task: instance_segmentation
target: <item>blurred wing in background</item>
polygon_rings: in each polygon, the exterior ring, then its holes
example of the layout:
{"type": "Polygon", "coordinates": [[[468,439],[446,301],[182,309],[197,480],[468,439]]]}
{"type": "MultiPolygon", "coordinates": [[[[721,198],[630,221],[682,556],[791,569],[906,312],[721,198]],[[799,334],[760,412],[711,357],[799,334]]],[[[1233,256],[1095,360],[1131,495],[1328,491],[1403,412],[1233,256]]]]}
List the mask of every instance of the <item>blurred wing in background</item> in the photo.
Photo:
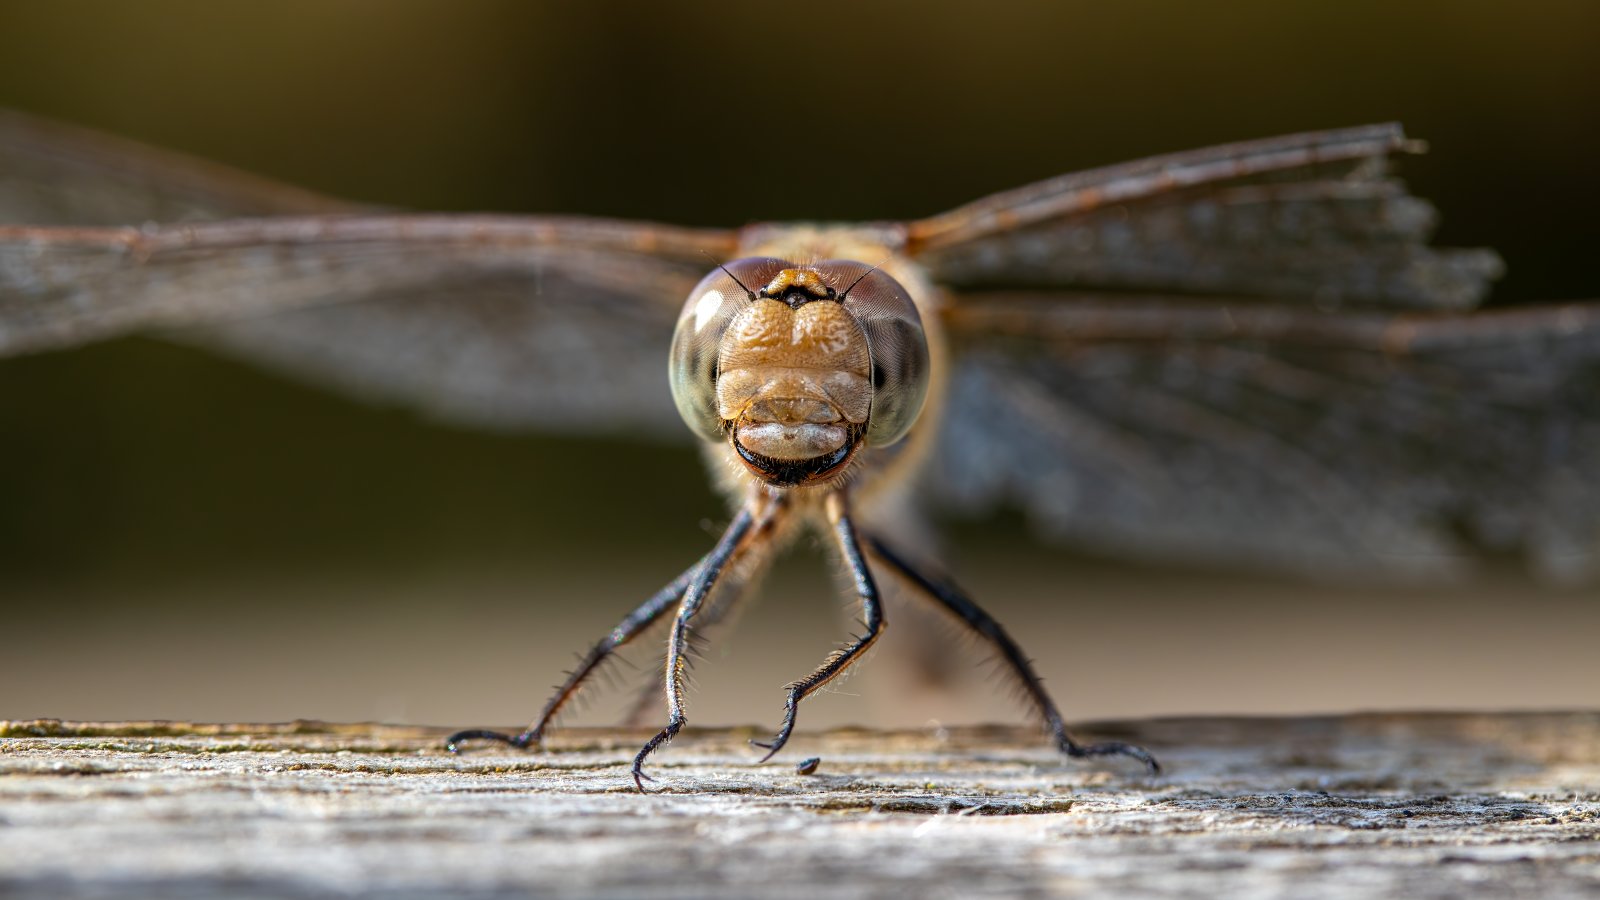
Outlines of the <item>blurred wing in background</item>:
{"type": "Polygon", "coordinates": [[[1433,208],[1388,174],[1391,155],[1422,151],[1393,124],[1287,136],[1186,152],[1067,175],[999,194],[908,226],[916,256],[943,283],[955,288],[1038,287],[1241,295],[1281,298],[1326,309],[1354,303],[1417,308],[1465,308],[1482,301],[1502,266],[1491,250],[1442,250],[1426,246],[1436,219],[1433,208]]]}
{"type": "Polygon", "coordinates": [[[736,246],[733,233],[578,218],[377,213],[164,152],[12,114],[0,118],[0,205],[0,226],[0,355],[78,344],[129,332],[169,328],[167,335],[250,358],[291,376],[333,386],[373,399],[415,406],[435,417],[485,427],[599,432],[682,439],[659,354],[640,349],[667,346],[682,297],[704,272],[707,255],[723,259],[736,246]]]}
{"type": "Polygon", "coordinates": [[[1373,312],[1324,313],[1241,303],[1229,307],[1167,298],[1080,298],[998,293],[970,296],[950,314],[961,352],[942,433],[936,491],[963,510],[1015,505],[1056,538],[1125,556],[1221,564],[1243,563],[1317,574],[1380,578],[1461,574],[1493,555],[1522,555],[1539,573],[1562,580],[1593,579],[1600,563],[1600,303],[1423,317],[1373,312]]]}
{"type": "Polygon", "coordinates": [[[117,137],[0,109],[0,224],[47,226],[118,226],[254,216],[359,212],[372,209],[251,175],[201,159],[148,146],[117,137]]]}
{"type": "Polygon", "coordinates": [[[1600,303],[1471,313],[1501,269],[1493,252],[1427,247],[1435,213],[1387,173],[1389,156],[1419,149],[1394,126],[1372,126],[1211,148],[1071,175],[1001,194],[909,226],[922,261],[948,284],[964,288],[946,312],[958,353],[933,491],[961,510],[1020,507],[1051,536],[1119,555],[1373,578],[1461,574],[1494,555],[1520,555],[1546,576],[1593,579],[1600,559],[1600,303]],[[982,291],[1014,285],[1055,291],[982,291]]]}

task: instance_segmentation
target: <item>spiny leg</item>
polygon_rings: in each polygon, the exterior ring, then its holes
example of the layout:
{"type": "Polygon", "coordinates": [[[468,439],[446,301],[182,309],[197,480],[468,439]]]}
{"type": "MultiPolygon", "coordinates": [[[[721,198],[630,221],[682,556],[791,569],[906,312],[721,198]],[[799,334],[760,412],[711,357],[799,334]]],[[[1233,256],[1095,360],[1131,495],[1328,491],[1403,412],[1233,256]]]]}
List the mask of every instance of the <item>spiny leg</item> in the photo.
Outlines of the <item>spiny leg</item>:
{"type": "Polygon", "coordinates": [[[452,753],[459,752],[462,742],[469,740],[493,740],[519,748],[539,745],[552,721],[577,694],[589,677],[618,650],[647,629],[681,598],[705,562],[704,558],[684,572],[630,613],[586,653],[549,700],[535,721],[524,731],[516,735],[488,730],[465,730],[451,735],[445,743],[446,750],[452,753]]]}
{"type": "MultiPolygon", "coordinates": [[[[686,723],[683,706],[685,655],[690,623],[716,584],[724,569],[742,548],[757,519],[748,506],[740,511],[711,552],[698,567],[680,602],[669,639],[665,673],[665,685],[669,716],[668,725],[646,743],[633,762],[632,773],[639,791],[644,792],[642,766],[649,755],[678,734],[686,723]]],[[[762,529],[770,525],[773,510],[770,506],[763,514],[762,529]]]]}
{"type": "MultiPolygon", "coordinates": [[[[734,618],[734,613],[740,609],[750,583],[757,580],[744,570],[745,563],[741,561],[741,569],[725,572],[717,590],[697,615],[692,634],[702,639],[712,630],[734,618]],[[741,576],[730,585],[729,580],[736,575],[741,576]]],[[[662,682],[660,673],[665,669],[664,647],[663,655],[650,670],[648,683],[642,684],[629,704],[626,711],[618,720],[622,728],[641,728],[652,720],[662,698],[662,682]]]]}
{"type": "Polygon", "coordinates": [[[1144,748],[1120,742],[1108,742],[1084,745],[1076,742],[1068,735],[1064,721],[1029,660],[1000,624],[955,586],[947,582],[935,582],[922,574],[875,537],[867,536],[871,552],[895,569],[922,592],[940,604],[974,632],[994,647],[1019,680],[1031,701],[1035,704],[1059,749],[1070,757],[1086,757],[1119,755],[1131,757],[1144,763],[1152,774],[1159,774],[1161,770],[1156,760],[1144,748]]]}
{"type": "Polygon", "coordinates": [[[861,552],[855,529],[842,494],[837,492],[828,497],[826,507],[841,554],[851,571],[857,595],[861,601],[865,631],[848,645],[835,651],[809,676],[789,685],[783,724],[773,740],[767,743],[752,741],[753,745],[769,750],[760,761],[765,762],[781,750],[792,734],[800,701],[839,675],[858,659],[876,640],[883,631],[884,621],[878,590],[861,552]]]}

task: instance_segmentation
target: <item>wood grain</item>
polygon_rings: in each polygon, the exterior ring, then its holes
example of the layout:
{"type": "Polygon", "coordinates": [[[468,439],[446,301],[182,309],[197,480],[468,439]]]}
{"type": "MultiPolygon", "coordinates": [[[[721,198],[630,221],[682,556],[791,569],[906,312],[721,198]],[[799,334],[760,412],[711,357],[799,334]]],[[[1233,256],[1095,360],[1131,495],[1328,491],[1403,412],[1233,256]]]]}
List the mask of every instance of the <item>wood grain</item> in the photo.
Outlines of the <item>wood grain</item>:
{"type": "Polygon", "coordinates": [[[1261,719],[1204,718],[1102,723],[1079,730],[1084,738],[1115,738],[1147,744],[1169,770],[1153,779],[1133,765],[1085,766],[1057,758],[1031,731],[993,728],[888,733],[849,729],[796,736],[784,762],[756,767],[746,739],[767,736],[758,729],[692,730],[655,759],[658,794],[635,792],[626,765],[645,733],[596,729],[564,731],[544,753],[475,750],[454,758],[438,749],[444,729],[371,725],[0,722],[0,896],[640,896],[1049,896],[1112,893],[1140,896],[1593,896],[1600,891],[1600,713],[1543,714],[1403,714],[1261,719]],[[820,755],[817,774],[797,775],[793,763],[820,755]]]}

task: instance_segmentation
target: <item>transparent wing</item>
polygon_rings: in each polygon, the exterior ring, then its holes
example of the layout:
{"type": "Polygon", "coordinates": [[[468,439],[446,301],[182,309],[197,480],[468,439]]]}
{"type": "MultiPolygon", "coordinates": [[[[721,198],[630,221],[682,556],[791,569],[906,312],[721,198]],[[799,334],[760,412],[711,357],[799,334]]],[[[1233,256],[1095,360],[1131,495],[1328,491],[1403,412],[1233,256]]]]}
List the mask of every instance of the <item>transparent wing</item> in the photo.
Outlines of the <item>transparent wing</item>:
{"type": "Polygon", "coordinates": [[[718,258],[732,251],[732,237],[725,233],[586,219],[394,215],[287,217],[124,229],[0,227],[0,352],[17,352],[76,344],[134,331],[206,326],[180,335],[277,365],[286,372],[415,406],[461,421],[490,426],[619,430],[664,425],[676,430],[662,363],[679,303],[706,267],[704,253],[718,258]]]}
{"type": "Polygon", "coordinates": [[[962,296],[947,316],[960,350],[933,483],[944,500],[971,512],[1005,504],[1022,509],[1050,535],[1119,555],[1210,564],[1244,564],[1350,577],[1460,574],[1496,555],[1520,554],[1546,575],[1570,580],[1600,576],[1600,303],[1464,314],[1327,313],[1279,305],[1134,296],[1092,297],[1016,293],[962,296]]]}
{"type": "Polygon", "coordinates": [[[1423,149],[1392,124],[1295,135],[1184,152],[1067,175],[988,197],[944,214],[907,224],[911,250],[940,281],[959,288],[1059,287],[1298,298],[1320,308],[1354,305],[1424,308],[1467,308],[1483,299],[1502,266],[1493,251],[1437,249],[1426,246],[1435,223],[1434,209],[1388,174],[1390,157],[1423,149]]]}
{"type": "Polygon", "coordinates": [[[110,226],[264,215],[354,212],[364,207],[271,181],[207,161],[0,108],[0,224],[110,226]]]}
{"type": "Polygon", "coordinates": [[[732,233],[577,218],[413,215],[376,212],[172,153],[21,115],[0,112],[0,224],[0,244],[0,356],[66,346],[147,330],[255,360],[290,375],[479,426],[624,432],[638,436],[681,436],[665,383],[663,357],[681,299],[714,258],[724,258],[735,248],[732,233]]]}

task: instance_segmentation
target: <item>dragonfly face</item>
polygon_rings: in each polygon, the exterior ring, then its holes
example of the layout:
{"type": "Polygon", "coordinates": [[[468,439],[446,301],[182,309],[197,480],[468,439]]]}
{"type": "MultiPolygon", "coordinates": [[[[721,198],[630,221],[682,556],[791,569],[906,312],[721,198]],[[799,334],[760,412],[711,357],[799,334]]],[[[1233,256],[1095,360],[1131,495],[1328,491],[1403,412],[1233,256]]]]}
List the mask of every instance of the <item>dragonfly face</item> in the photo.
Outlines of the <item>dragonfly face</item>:
{"type": "Polygon", "coordinates": [[[680,315],[672,344],[670,373],[674,400],[687,425],[704,439],[724,442],[749,472],[769,486],[786,487],[843,482],[862,447],[886,447],[900,440],[918,418],[929,386],[929,353],[917,307],[903,287],[884,272],[858,261],[826,261],[805,267],[776,258],[748,258],[732,262],[709,274],[690,294],[680,315]]]}

